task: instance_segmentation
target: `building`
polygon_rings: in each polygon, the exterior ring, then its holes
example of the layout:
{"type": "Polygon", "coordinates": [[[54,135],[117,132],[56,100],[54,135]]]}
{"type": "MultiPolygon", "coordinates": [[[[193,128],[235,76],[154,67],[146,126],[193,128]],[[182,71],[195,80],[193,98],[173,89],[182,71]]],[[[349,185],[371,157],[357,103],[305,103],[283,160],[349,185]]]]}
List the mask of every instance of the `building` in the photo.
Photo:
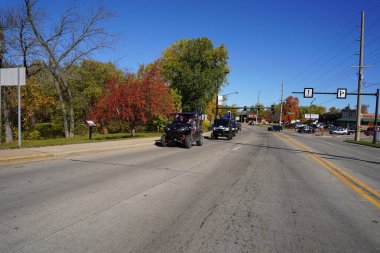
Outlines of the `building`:
{"type": "MultiPolygon", "coordinates": [[[[356,123],[356,110],[342,110],[342,117],[338,119],[337,120],[337,124],[341,125],[339,126],[344,126],[355,125],[356,123]]],[[[361,124],[359,125],[373,125],[375,119],[375,115],[373,114],[363,114],[362,112],[361,117],[361,124]]],[[[380,117],[377,118],[380,119],[380,117]]]]}

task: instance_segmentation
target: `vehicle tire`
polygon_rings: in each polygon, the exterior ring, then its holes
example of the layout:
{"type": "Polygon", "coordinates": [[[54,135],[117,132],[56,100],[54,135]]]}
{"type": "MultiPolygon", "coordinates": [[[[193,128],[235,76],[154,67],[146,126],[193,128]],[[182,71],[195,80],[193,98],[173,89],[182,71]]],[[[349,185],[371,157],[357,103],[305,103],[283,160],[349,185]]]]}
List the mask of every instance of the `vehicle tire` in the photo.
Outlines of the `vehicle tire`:
{"type": "Polygon", "coordinates": [[[186,135],[185,138],[184,144],[185,148],[189,148],[187,149],[191,148],[192,144],[191,137],[190,135],[186,135]]]}
{"type": "Polygon", "coordinates": [[[166,135],[165,134],[161,136],[161,145],[162,147],[166,147],[167,146],[166,139],[166,135]]]}
{"type": "Polygon", "coordinates": [[[204,139],[202,136],[200,139],[196,141],[196,143],[198,146],[202,146],[203,145],[203,141],[204,139]]]}
{"type": "Polygon", "coordinates": [[[233,138],[234,137],[236,136],[236,132],[234,130],[232,133],[233,138]]]}
{"type": "Polygon", "coordinates": [[[214,139],[218,139],[218,134],[214,134],[214,139]]]}
{"type": "Polygon", "coordinates": [[[227,136],[227,139],[230,140],[234,137],[233,136],[231,132],[229,132],[227,136]]]}

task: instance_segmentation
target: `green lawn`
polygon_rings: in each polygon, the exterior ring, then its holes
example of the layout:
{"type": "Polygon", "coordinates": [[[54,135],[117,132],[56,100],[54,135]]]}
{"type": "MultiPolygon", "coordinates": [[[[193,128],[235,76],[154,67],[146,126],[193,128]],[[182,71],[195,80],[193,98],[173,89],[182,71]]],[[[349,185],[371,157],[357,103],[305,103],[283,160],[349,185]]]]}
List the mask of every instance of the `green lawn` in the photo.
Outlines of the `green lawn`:
{"type": "MultiPolygon", "coordinates": [[[[92,139],[93,140],[89,140],[88,135],[80,136],[76,136],[72,138],[58,138],[54,139],[32,140],[22,140],[22,147],[33,147],[50,146],[59,145],[74,144],[94,142],[110,141],[114,140],[131,139],[130,133],[120,133],[118,134],[109,134],[105,135],[97,134],[93,134],[92,139]]],[[[162,135],[162,133],[136,133],[136,136],[133,138],[139,138],[158,137],[162,135]]],[[[18,144],[17,140],[11,143],[4,143],[0,144],[0,149],[18,148],[18,144]]]]}
{"type": "Polygon", "coordinates": [[[372,143],[372,140],[371,142],[365,141],[360,141],[350,140],[346,140],[346,142],[357,144],[362,145],[375,147],[380,148],[380,142],[378,142],[375,144],[372,143]]]}

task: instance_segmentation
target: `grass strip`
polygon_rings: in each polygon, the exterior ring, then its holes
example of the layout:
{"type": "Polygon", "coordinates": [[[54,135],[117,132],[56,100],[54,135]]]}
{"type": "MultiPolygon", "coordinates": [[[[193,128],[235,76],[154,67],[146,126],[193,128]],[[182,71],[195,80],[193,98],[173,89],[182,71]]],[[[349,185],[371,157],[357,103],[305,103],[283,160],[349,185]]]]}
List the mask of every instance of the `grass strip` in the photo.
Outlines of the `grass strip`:
{"type": "Polygon", "coordinates": [[[352,143],[360,145],[370,146],[373,147],[380,148],[380,142],[378,142],[375,144],[371,143],[373,142],[365,141],[361,141],[349,140],[345,140],[345,142],[352,143]]]}

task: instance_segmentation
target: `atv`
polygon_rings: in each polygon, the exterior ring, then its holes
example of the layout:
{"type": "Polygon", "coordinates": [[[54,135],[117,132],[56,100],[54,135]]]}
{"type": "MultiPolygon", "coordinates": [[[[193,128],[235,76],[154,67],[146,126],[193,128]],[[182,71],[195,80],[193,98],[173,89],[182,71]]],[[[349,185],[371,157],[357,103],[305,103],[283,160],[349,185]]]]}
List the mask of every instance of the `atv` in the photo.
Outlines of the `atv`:
{"type": "Polygon", "coordinates": [[[229,119],[215,119],[213,128],[213,132],[211,134],[211,139],[217,139],[222,136],[228,138],[226,139],[230,140],[236,135],[237,129],[231,124],[231,120],[229,119]]]}
{"type": "Polygon", "coordinates": [[[165,133],[161,137],[161,146],[165,147],[171,144],[180,144],[187,148],[191,148],[194,141],[198,146],[202,146],[204,141],[203,134],[202,130],[200,130],[201,115],[197,113],[176,113],[174,119],[174,121],[165,127],[165,133]]]}

